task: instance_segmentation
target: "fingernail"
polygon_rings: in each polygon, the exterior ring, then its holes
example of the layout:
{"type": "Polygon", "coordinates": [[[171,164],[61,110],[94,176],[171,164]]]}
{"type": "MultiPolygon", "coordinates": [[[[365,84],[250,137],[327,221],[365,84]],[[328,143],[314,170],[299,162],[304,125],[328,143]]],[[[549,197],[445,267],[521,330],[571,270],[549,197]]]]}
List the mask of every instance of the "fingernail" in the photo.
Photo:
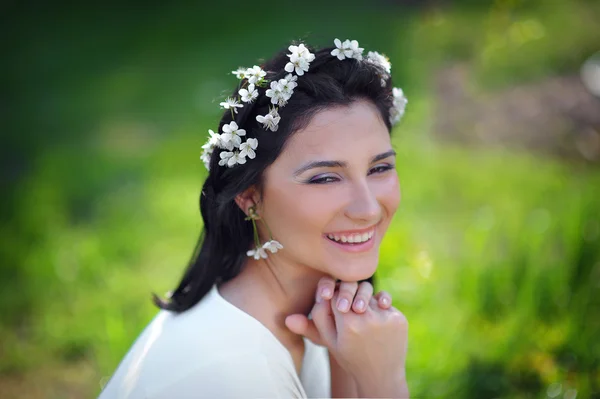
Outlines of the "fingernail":
{"type": "Polygon", "coordinates": [[[361,299],[360,299],[356,301],[355,305],[358,310],[363,310],[365,306],[365,302],[361,299]]]}
{"type": "Polygon", "coordinates": [[[330,298],[331,294],[331,290],[328,288],[323,288],[321,292],[321,296],[325,298],[330,298]]]}
{"type": "Polygon", "coordinates": [[[339,311],[343,312],[347,312],[349,309],[349,302],[347,299],[343,298],[339,299],[337,305],[339,311]]]}
{"type": "Polygon", "coordinates": [[[381,300],[382,304],[386,306],[389,304],[389,299],[387,297],[383,297],[381,300]]]}

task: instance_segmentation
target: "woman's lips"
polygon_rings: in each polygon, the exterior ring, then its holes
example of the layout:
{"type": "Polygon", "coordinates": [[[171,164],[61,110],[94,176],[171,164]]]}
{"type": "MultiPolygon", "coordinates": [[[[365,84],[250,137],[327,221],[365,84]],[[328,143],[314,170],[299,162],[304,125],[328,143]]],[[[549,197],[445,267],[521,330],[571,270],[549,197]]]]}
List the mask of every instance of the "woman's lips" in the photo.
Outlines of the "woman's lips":
{"type": "Polygon", "coordinates": [[[325,235],[325,239],[333,245],[348,252],[364,252],[369,250],[374,246],[376,229],[372,228],[361,233],[333,233],[325,235]]]}

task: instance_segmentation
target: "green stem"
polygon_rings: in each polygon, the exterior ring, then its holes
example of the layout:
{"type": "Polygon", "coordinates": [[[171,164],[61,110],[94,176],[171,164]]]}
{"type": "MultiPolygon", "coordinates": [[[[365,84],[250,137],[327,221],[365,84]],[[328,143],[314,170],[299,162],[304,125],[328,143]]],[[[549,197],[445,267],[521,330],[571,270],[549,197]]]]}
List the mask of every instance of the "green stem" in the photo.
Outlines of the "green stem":
{"type": "Polygon", "coordinates": [[[269,234],[270,240],[273,240],[273,236],[271,231],[267,224],[264,220],[264,219],[261,218],[260,220],[261,220],[267,229],[269,234]]]}
{"type": "Polygon", "coordinates": [[[259,248],[260,246],[260,242],[257,229],[256,223],[254,219],[250,219],[252,220],[254,234],[254,238],[256,246],[256,248],[259,248]]]}

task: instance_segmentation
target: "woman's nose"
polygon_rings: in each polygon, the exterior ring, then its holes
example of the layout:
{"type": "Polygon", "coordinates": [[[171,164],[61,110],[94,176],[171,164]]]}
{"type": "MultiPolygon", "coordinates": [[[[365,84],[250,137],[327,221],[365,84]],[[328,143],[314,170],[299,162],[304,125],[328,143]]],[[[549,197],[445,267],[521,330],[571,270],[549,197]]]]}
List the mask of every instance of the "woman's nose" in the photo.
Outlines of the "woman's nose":
{"type": "Polygon", "coordinates": [[[377,223],[379,220],[381,212],[381,206],[375,194],[366,182],[359,182],[361,183],[354,184],[351,192],[349,201],[345,211],[346,216],[352,219],[370,223],[377,223]]]}

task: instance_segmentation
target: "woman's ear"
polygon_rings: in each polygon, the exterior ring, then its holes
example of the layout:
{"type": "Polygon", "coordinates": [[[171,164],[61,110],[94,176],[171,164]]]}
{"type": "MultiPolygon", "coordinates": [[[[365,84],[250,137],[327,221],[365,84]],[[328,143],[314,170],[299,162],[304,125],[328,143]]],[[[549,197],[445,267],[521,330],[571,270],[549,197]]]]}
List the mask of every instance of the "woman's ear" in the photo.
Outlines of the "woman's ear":
{"type": "Polygon", "coordinates": [[[251,207],[256,207],[258,203],[259,196],[257,191],[254,186],[252,186],[243,192],[239,194],[235,197],[235,201],[242,211],[248,216],[248,209],[251,207]]]}

